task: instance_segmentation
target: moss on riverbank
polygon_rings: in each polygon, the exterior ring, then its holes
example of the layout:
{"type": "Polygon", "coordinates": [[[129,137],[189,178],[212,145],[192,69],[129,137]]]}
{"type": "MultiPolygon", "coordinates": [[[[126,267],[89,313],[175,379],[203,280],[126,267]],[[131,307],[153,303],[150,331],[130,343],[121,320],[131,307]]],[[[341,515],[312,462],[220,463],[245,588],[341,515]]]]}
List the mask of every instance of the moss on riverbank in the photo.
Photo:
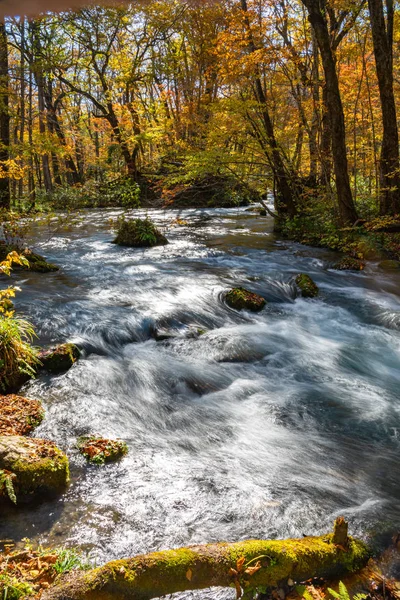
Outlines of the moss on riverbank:
{"type": "Polygon", "coordinates": [[[21,249],[16,246],[0,243],[0,262],[6,259],[7,255],[12,252],[17,252],[27,259],[27,264],[18,264],[14,265],[14,270],[27,270],[42,273],[46,273],[58,271],[59,267],[49,262],[42,256],[27,248],[21,250],[21,249]]]}
{"type": "Polygon", "coordinates": [[[308,216],[298,216],[293,219],[276,222],[276,230],[285,237],[304,244],[319,247],[324,247],[343,252],[348,257],[349,268],[361,270],[363,261],[368,260],[400,260],[400,217],[381,217],[366,221],[360,221],[352,227],[341,228],[336,226],[332,220],[326,220],[320,215],[312,215],[308,216]],[[351,263],[350,259],[353,259],[362,263],[351,263]]]}

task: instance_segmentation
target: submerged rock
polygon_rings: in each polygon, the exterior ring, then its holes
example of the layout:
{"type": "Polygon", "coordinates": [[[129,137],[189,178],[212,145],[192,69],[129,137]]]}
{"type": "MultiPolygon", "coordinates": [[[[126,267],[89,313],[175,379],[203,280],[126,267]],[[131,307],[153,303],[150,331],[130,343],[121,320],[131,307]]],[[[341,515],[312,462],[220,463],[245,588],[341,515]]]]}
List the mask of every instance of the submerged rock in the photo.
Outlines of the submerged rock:
{"type": "Polygon", "coordinates": [[[32,432],[34,428],[38,426],[42,421],[44,417],[44,413],[41,402],[15,395],[7,395],[5,396],[0,396],[0,435],[16,435],[20,436],[27,435],[32,432]]]}
{"type": "Polygon", "coordinates": [[[394,271],[399,269],[400,267],[400,262],[396,260],[384,260],[379,263],[379,268],[386,271],[394,271]]]}
{"type": "Polygon", "coordinates": [[[43,351],[39,353],[38,357],[42,365],[42,368],[53,374],[60,374],[70,369],[80,356],[80,351],[77,346],[71,343],[65,343],[49,350],[43,351]]]}
{"type": "Polygon", "coordinates": [[[20,436],[0,436],[0,496],[8,496],[13,502],[26,501],[32,500],[39,496],[59,493],[65,488],[69,480],[69,465],[67,456],[52,442],[47,440],[28,438],[20,436]]]}
{"type": "Polygon", "coordinates": [[[319,289],[318,287],[309,275],[305,274],[298,274],[295,280],[297,286],[300,290],[303,297],[308,298],[312,298],[317,297],[319,293],[319,289]]]}
{"type": "Polygon", "coordinates": [[[46,261],[44,257],[34,252],[28,248],[22,249],[15,246],[0,243],[0,262],[6,258],[9,253],[15,251],[26,258],[28,262],[28,265],[22,265],[14,264],[12,269],[19,270],[28,270],[36,272],[45,273],[58,271],[59,267],[46,261]]]}
{"type": "Polygon", "coordinates": [[[80,452],[88,461],[94,464],[101,465],[105,464],[105,463],[117,461],[128,453],[128,448],[126,443],[121,440],[112,440],[94,436],[84,436],[79,439],[77,445],[80,452]]]}
{"type": "Polygon", "coordinates": [[[236,310],[249,310],[253,312],[258,312],[262,310],[266,304],[266,300],[262,297],[244,288],[239,287],[231,289],[225,296],[225,300],[228,305],[232,308],[236,310]]]}
{"type": "Polygon", "coordinates": [[[114,243],[122,246],[135,247],[151,247],[159,245],[164,245],[168,244],[168,240],[165,237],[156,227],[150,219],[133,219],[127,220],[123,219],[119,223],[117,234],[114,243]]]}
{"type": "Polygon", "coordinates": [[[351,270],[360,271],[365,268],[365,264],[363,261],[347,256],[342,259],[331,267],[336,270],[351,270]]]}

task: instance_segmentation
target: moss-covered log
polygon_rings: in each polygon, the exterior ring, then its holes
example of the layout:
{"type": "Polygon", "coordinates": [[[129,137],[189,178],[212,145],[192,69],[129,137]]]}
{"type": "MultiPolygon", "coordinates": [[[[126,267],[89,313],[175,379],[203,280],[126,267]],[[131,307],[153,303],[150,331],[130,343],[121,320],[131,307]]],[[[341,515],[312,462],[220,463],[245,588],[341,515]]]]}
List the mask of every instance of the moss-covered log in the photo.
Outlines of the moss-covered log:
{"type": "Polygon", "coordinates": [[[355,572],[365,565],[369,557],[369,551],[363,542],[348,537],[346,547],[334,543],[334,534],[328,534],[320,537],[307,537],[300,539],[266,541],[260,540],[251,540],[235,543],[219,543],[159,552],[111,562],[78,577],[62,583],[45,594],[42,600],[147,600],[177,592],[201,589],[213,586],[233,587],[245,589],[276,586],[290,578],[297,582],[313,577],[340,577],[349,572],[355,572]]]}

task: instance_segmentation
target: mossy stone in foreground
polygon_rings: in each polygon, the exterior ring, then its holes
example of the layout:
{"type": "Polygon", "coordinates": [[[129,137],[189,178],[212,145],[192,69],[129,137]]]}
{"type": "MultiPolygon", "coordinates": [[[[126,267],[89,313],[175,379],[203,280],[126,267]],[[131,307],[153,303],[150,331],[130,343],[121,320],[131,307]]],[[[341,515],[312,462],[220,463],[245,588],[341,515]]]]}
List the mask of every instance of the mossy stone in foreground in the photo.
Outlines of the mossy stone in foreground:
{"type": "Polygon", "coordinates": [[[28,435],[36,427],[40,424],[44,417],[44,413],[41,402],[12,394],[10,395],[0,396],[0,435],[28,435]]]}
{"type": "Polygon", "coordinates": [[[236,310],[248,310],[254,312],[258,312],[262,310],[266,304],[266,300],[262,297],[244,288],[239,287],[231,289],[226,295],[225,298],[226,303],[232,308],[236,310]]]}
{"type": "Polygon", "coordinates": [[[70,369],[80,356],[80,351],[77,346],[71,343],[65,343],[50,350],[39,352],[39,359],[44,369],[53,374],[60,374],[70,369]]]}
{"type": "Polygon", "coordinates": [[[121,440],[112,440],[103,438],[96,436],[84,436],[79,439],[77,445],[80,452],[90,463],[101,465],[110,462],[116,461],[120,459],[128,453],[128,448],[126,443],[121,440]]]}
{"type": "Polygon", "coordinates": [[[350,257],[345,257],[331,267],[336,270],[351,270],[360,271],[365,268],[365,264],[363,261],[350,257]]]}
{"type": "Polygon", "coordinates": [[[38,496],[45,496],[61,492],[66,486],[69,480],[69,465],[67,456],[52,442],[47,440],[28,438],[20,436],[0,436],[0,469],[12,473],[15,477],[13,484],[17,501],[27,501],[38,496]]]}
{"type": "Polygon", "coordinates": [[[150,219],[135,219],[127,220],[123,219],[119,223],[117,234],[114,243],[122,246],[135,247],[151,247],[159,245],[164,245],[168,244],[168,240],[165,237],[156,227],[150,219]]]}
{"type": "Polygon", "coordinates": [[[317,297],[319,293],[319,289],[318,287],[309,275],[305,274],[300,274],[296,277],[295,281],[297,285],[301,292],[301,295],[306,298],[312,298],[317,297]]]}

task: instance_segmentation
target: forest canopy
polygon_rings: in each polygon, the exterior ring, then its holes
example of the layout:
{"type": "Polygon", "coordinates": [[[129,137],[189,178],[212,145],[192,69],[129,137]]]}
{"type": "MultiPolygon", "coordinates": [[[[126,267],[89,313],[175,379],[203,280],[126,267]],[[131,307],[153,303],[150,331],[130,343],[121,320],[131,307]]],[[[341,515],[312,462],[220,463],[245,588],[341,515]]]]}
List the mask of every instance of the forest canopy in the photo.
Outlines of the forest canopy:
{"type": "Polygon", "coordinates": [[[202,2],[167,1],[109,7],[88,7],[76,12],[44,13],[35,18],[8,17],[2,26],[0,56],[2,205],[24,202],[30,207],[44,203],[110,193],[135,206],[139,198],[170,197],[186,185],[210,177],[226,177],[255,199],[274,193],[277,214],[290,217],[318,208],[343,225],[353,225],[360,217],[370,219],[377,215],[394,215],[400,212],[399,160],[396,101],[399,91],[398,58],[399,22],[393,1],[374,0],[305,0],[202,2]],[[103,187],[120,179],[125,174],[122,191],[103,187]]]}

